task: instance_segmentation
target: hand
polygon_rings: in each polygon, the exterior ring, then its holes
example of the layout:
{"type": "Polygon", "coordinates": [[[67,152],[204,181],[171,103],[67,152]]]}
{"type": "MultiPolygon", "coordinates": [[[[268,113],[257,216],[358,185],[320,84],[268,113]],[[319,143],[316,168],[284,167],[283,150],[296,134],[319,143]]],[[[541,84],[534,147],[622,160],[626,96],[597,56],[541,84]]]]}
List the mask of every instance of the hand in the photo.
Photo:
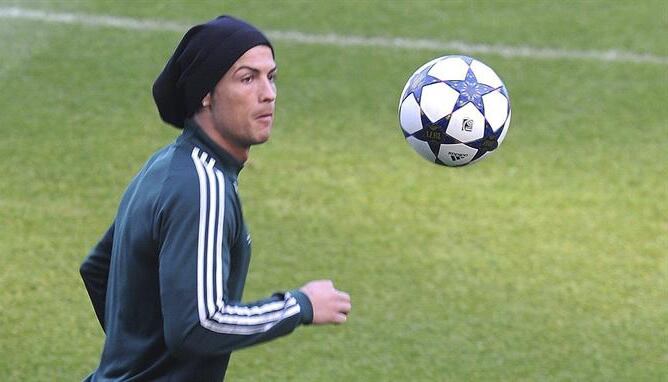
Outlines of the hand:
{"type": "Polygon", "coordinates": [[[299,289],[308,297],[311,302],[313,310],[313,319],[312,324],[341,324],[347,321],[347,316],[351,309],[351,303],[350,296],[346,293],[335,289],[332,280],[321,280],[317,281],[311,281],[299,289]]]}

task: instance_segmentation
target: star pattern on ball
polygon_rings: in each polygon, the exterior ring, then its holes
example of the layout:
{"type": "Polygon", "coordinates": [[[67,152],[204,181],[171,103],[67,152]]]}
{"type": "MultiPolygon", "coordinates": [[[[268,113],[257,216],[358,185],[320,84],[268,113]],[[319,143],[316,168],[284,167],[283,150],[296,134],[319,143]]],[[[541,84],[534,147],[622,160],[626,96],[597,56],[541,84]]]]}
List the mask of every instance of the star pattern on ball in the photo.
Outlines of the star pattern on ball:
{"type": "Polygon", "coordinates": [[[420,103],[421,100],[422,90],[425,86],[438,82],[440,80],[427,74],[433,65],[430,65],[417,73],[412,77],[410,81],[410,85],[407,90],[406,94],[401,98],[405,98],[407,94],[413,93],[417,102],[420,103]]]}
{"type": "Polygon", "coordinates": [[[459,96],[454,107],[453,112],[470,102],[484,115],[484,107],[482,99],[482,96],[495,90],[495,88],[489,86],[478,82],[477,78],[471,69],[469,69],[464,80],[448,80],[444,82],[450,86],[450,87],[459,92],[459,96]]]}

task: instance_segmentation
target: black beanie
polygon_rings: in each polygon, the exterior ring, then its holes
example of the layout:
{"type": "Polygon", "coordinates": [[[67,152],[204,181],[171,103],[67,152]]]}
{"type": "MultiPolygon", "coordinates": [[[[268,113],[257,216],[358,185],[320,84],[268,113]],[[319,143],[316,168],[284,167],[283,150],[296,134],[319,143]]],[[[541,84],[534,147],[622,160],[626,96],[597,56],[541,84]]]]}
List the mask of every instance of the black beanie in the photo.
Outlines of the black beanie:
{"type": "Polygon", "coordinates": [[[200,107],[201,101],[209,92],[213,90],[218,82],[234,63],[248,50],[259,45],[265,45],[273,49],[268,39],[257,29],[244,21],[228,16],[221,16],[206,23],[192,27],[184,36],[163,70],[153,84],[153,96],[161,117],[166,122],[178,128],[183,128],[185,120],[193,115],[200,107]]]}

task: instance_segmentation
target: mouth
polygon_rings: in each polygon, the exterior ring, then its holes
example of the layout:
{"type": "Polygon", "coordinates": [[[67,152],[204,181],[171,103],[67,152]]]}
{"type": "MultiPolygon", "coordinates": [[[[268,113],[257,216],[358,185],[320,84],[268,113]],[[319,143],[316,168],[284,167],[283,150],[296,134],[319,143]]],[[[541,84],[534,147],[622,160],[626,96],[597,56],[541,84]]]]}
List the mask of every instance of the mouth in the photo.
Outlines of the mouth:
{"type": "Polygon", "coordinates": [[[269,121],[273,119],[273,113],[272,112],[260,114],[255,118],[262,121],[269,121]]]}

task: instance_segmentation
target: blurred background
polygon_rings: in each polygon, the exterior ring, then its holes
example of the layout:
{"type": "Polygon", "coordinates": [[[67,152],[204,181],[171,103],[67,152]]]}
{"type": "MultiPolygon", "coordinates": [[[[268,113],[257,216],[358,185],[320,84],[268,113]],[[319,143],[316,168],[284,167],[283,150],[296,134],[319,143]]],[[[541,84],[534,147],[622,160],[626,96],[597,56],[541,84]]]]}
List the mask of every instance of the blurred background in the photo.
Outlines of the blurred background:
{"type": "Polygon", "coordinates": [[[668,114],[668,6],[663,1],[255,1],[0,1],[0,377],[6,381],[79,381],[97,366],[104,338],[78,273],[79,264],[111,223],[124,188],[152,152],[174,140],[180,132],[162,123],[151,98],[151,85],[189,26],[225,13],[244,18],[266,32],[273,42],[279,67],[277,112],[272,140],[254,149],[240,177],[240,192],[254,247],[244,300],[253,300],[325,277],[352,295],[353,309],[347,325],[323,328],[306,327],[272,343],[234,353],[226,378],[231,381],[474,381],[504,380],[659,381],[668,376],[668,139],[666,133],[668,114]],[[468,54],[490,65],[505,82],[514,112],[509,132],[499,151],[475,165],[452,169],[429,164],[417,155],[404,140],[398,125],[397,107],[402,87],[414,70],[432,58],[449,54],[468,54]]]}

